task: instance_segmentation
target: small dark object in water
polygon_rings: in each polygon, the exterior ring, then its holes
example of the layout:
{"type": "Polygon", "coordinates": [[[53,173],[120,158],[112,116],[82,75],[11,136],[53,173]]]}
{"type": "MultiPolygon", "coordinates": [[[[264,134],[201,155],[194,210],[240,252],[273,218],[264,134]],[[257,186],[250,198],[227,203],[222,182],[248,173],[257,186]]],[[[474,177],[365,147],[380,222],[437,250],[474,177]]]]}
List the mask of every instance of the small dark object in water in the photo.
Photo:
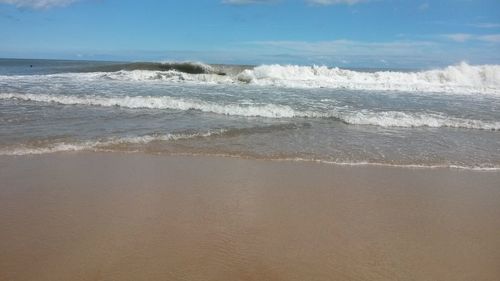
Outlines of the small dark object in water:
{"type": "Polygon", "coordinates": [[[34,65],[30,65],[30,68],[34,67],[32,66],[34,65]]]}

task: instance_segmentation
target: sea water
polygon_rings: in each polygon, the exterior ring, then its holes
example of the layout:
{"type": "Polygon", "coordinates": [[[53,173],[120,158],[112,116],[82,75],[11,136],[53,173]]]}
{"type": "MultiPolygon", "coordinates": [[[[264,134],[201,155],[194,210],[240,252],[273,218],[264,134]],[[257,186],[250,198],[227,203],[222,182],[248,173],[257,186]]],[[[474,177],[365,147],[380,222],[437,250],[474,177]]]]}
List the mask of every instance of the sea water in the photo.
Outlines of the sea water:
{"type": "Polygon", "coordinates": [[[280,160],[313,161],[351,165],[390,165],[414,167],[443,167],[488,170],[500,170],[500,66],[459,64],[439,69],[403,71],[399,70],[353,70],[322,66],[274,65],[249,66],[219,65],[186,62],[140,63],[40,60],[0,59],[0,155],[17,155],[51,153],[66,151],[111,151],[165,154],[205,154],[280,160]]]}

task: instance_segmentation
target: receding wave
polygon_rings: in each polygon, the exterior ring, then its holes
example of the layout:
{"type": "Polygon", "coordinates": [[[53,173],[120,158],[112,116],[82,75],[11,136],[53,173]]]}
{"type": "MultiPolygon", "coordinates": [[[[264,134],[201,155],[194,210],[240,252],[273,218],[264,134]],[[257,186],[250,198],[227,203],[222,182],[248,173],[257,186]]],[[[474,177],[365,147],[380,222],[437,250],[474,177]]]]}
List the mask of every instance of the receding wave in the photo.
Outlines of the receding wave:
{"type": "MultiPolygon", "coordinates": [[[[135,144],[146,144],[155,141],[161,141],[178,140],[214,136],[212,135],[226,134],[225,129],[218,132],[210,132],[201,134],[183,135],[185,134],[177,135],[149,136],[135,137],[118,138],[102,141],[88,141],[72,143],[56,143],[43,147],[32,147],[18,146],[14,148],[0,149],[0,155],[9,156],[37,155],[64,152],[112,152],[117,150],[112,148],[118,145],[135,144]]],[[[470,166],[453,164],[399,164],[383,162],[357,161],[337,161],[325,159],[288,157],[284,154],[283,157],[268,157],[251,154],[237,154],[231,153],[227,154],[214,151],[202,153],[192,152],[165,152],[169,155],[212,156],[238,158],[246,158],[276,161],[301,162],[311,162],[330,165],[351,166],[375,166],[405,168],[416,169],[453,169],[492,172],[500,171],[500,166],[491,164],[483,165],[474,165],[470,166]]],[[[140,150],[132,150],[129,152],[145,152],[140,150]]]]}
{"type": "Polygon", "coordinates": [[[73,142],[49,142],[44,145],[35,146],[22,144],[12,147],[8,147],[0,149],[0,155],[22,155],[43,154],[60,152],[75,151],[113,151],[112,147],[119,145],[147,144],[156,141],[172,141],[189,139],[202,138],[224,134],[227,130],[221,129],[219,130],[213,130],[201,133],[184,133],[157,135],[132,136],[130,137],[116,137],[100,140],[75,141],[73,142]]]}
{"type": "Polygon", "coordinates": [[[482,165],[471,166],[451,164],[400,164],[377,162],[362,161],[356,162],[347,162],[317,159],[299,158],[279,158],[275,159],[270,160],[279,161],[306,162],[313,162],[317,163],[334,165],[343,166],[369,166],[392,167],[400,168],[423,169],[451,169],[466,170],[490,172],[495,172],[500,171],[500,166],[492,165],[482,165]]]}
{"type": "Polygon", "coordinates": [[[395,111],[390,111],[376,112],[365,110],[362,111],[346,113],[336,117],[349,124],[358,125],[371,125],[385,127],[404,127],[408,128],[415,127],[432,127],[434,128],[443,127],[488,130],[500,130],[500,122],[494,121],[486,121],[451,117],[433,113],[410,113],[395,111]]]}
{"type": "Polygon", "coordinates": [[[286,105],[268,104],[245,105],[235,104],[220,104],[212,102],[163,96],[119,96],[113,97],[91,96],[80,96],[58,95],[5,93],[0,95],[0,99],[12,99],[48,103],[54,103],[66,105],[75,105],[130,108],[135,109],[167,109],[184,111],[189,110],[196,110],[211,113],[247,117],[284,118],[332,118],[347,124],[358,125],[368,125],[384,127],[443,127],[488,130],[500,130],[500,122],[459,118],[433,113],[418,112],[414,113],[395,111],[376,111],[339,108],[322,111],[300,111],[286,105]]]}
{"type": "Polygon", "coordinates": [[[119,148],[126,148],[131,145],[146,145],[153,142],[164,141],[162,142],[200,139],[212,137],[235,137],[243,135],[247,135],[267,133],[279,131],[300,129],[310,127],[309,123],[286,123],[282,124],[278,124],[245,128],[237,128],[217,129],[209,130],[205,132],[183,132],[164,134],[152,134],[140,136],[117,137],[113,137],[97,140],[75,141],[53,141],[49,140],[41,141],[37,141],[35,145],[30,143],[24,144],[18,144],[11,147],[7,147],[0,149],[0,155],[22,155],[43,154],[72,151],[113,151],[119,148]]]}
{"type": "Polygon", "coordinates": [[[30,94],[0,94],[0,99],[16,99],[20,100],[63,104],[68,105],[81,105],[94,106],[134,108],[165,109],[182,110],[197,110],[205,112],[227,115],[233,115],[249,117],[289,118],[300,116],[307,117],[306,115],[296,111],[288,106],[270,104],[245,106],[236,104],[220,104],[209,102],[164,96],[134,96],[112,97],[90,96],[70,96],[62,95],[30,94]]]}

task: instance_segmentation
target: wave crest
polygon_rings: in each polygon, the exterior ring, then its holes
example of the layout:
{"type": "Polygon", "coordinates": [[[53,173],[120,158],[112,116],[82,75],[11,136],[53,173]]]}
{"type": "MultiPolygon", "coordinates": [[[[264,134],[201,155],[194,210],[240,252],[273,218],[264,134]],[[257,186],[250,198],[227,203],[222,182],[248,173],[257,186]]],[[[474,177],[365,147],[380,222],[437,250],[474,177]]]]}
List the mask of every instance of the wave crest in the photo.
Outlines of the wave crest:
{"type": "Polygon", "coordinates": [[[416,92],[479,93],[500,93],[500,65],[485,65],[473,66],[463,62],[458,65],[447,67],[443,69],[417,72],[401,72],[391,71],[363,72],[322,66],[266,65],[259,66],[253,69],[245,70],[236,77],[240,81],[257,85],[291,87],[311,87],[342,88],[356,90],[378,90],[382,91],[391,90],[416,92]]]}
{"type": "Polygon", "coordinates": [[[261,86],[270,86],[290,88],[323,88],[374,91],[398,91],[428,93],[465,94],[481,94],[500,95],[500,65],[471,65],[462,63],[441,69],[413,72],[383,71],[372,72],[351,70],[321,66],[275,65],[263,65],[255,67],[243,66],[207,65],[199,63],[137,63],[121,65],[111,65],[79,73],[66,73],[26,76],[0,76],[0,80],[14,83],[28,79],[39,81],[43,79],[71,79],[79,82],[106,79],[122,81],[164,81],[169,83],[234,84],[245,84],[261,86]]]}
{"type": "Polygon", "coordinates": [[[86,68],[81,71],[86,72],[107,72],[130,71],[138,70],[153,71],[176,71],[191,74],[207,74],[211,73],[220,74],[225,74],[210,65],[199,62],[135,62],[133,63],[116,63],[105,65],[86,68]]]}

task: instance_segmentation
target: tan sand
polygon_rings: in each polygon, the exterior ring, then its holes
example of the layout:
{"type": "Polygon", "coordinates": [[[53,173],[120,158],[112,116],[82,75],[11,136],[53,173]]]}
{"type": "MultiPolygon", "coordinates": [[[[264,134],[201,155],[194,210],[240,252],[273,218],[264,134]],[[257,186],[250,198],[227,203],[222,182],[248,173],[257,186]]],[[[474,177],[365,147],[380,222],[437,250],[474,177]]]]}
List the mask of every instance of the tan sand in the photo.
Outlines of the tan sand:
{"type": "Polygon", "coordinates": [[[87,280],[401,280],[500,280],[500,173],[441,169],[413,169],[378,167],[347,167],[310,163],[275,162],[211,157],[187,157],[110,153],[63,153],[44,156],[0,157],[0,280],[72,281],[87,280]]]}

